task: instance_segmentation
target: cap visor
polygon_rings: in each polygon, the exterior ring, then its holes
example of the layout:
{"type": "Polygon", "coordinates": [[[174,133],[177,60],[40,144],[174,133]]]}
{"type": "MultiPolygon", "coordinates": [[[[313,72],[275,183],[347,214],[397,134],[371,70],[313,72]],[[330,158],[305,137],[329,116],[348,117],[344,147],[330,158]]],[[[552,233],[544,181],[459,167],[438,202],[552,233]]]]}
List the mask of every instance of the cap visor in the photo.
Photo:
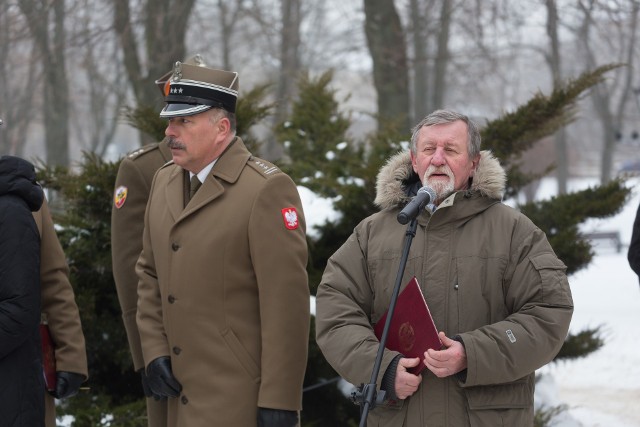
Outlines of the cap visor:
{"type": "Polygon", "coordinates": [[[207,105],[195,104],[188,104],[172,103],[166,105],[160,114],[160,118],[165,118],[187,116],[195,115],[208,110],[213,107],[207,105]]]}

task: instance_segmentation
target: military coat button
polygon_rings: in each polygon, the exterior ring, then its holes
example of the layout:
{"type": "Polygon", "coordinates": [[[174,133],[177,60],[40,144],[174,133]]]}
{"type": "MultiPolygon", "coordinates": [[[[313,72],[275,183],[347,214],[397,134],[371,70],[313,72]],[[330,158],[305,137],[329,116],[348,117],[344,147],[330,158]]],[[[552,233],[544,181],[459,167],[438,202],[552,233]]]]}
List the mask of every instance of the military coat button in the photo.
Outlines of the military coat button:
{"type": "Polygon", "coordinates": [[[172,243],[171,247],[174,252],[178,251],[180,249],[180,245],[176,243],[172,243]]]}
{"type": "Polygon", "coordinates": [[[172,304],[175,302],[175,297],[173,295],[169,295],[168,298],[168,302],[172,304]]]}
{"type": "Polygon", "coordinates": [[[188,403],[188,399],[187,397],[183,395],[181,398],[181,403],[186,405],[188,403]]]}
{"type": "Polygon", "coordinates": [[[173,349],[174,354],[179,355],[181,352],[181,348],[177,346],[174,346],[173,349]]]}

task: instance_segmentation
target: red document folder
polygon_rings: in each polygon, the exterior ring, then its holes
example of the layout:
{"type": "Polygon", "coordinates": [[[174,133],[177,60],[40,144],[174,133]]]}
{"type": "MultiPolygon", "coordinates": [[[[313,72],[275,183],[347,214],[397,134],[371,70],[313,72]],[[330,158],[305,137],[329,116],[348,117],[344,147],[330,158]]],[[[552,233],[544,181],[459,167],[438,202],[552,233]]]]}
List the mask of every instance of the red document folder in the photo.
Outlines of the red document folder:
{"type": "MultiPolygon", "coordinates": [[[[422,362],[417,366],[407,370],[417,376],[425,367],[424,362],[424,352],[430,349],[440,349],[442,344],[438,336],[438,332],[417,280],[414,276],[403,291],[399,294],[394,311],[389,330],[385,347],[390,350],[397,351],[407,358],[419,357],[422,362]]],[[[387,316],[386,312],[374,326],[375,335],[380,341],[387,316]]]]}
{"type": "Polygon", "coordinates": [[[56,366],[54,346],[50,331],[47,323],[41,322],[40,325],[40,331],[42,346],[42,360],[45,383],[45,387],[47,391],[54,391],[56,386],[56,366]]]}

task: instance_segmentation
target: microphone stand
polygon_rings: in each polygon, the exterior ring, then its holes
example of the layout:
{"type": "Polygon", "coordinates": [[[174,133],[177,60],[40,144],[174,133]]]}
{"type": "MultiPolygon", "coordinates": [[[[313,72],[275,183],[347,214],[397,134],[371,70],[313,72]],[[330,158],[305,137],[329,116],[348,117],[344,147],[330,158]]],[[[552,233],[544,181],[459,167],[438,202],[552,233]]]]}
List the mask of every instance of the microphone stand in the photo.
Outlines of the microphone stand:
{"type": "Polygon", "coordinates": [[[367,423],[367,418],[369,411],[384,400],[385,395],[385,391],[381,391],[377,393],[376,386],[389,330],[402,281],[403,274],[405,269],[412,241],[415,236],[417,227],[417,217],[411,220],[406,230],[403,250],[394,288],[392,294],[390,303],[373,369],[371,376],[370,383],[361,385],[358,389],[352,393],[352,400],[361,405],[361,412],[360,427],[366,427],[367,423]]]}

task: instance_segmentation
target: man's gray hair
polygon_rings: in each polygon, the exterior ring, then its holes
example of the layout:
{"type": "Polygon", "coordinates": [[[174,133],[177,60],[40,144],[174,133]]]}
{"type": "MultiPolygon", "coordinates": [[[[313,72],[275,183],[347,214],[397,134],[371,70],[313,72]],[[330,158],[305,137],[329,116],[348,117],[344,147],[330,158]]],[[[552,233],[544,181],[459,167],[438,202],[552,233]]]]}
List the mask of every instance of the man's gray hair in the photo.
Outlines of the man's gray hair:
{"type": "Polygon", "coordinates": [[[481,138],[479,130],[476,124],[466,115],[450,110],[436,110],[427,116],[412,129],[412,134],[410,148],[411,152],[415,157],[417,148],[416,146],[419,132],[422,127],[451,123],[460,120],[467,124],[468,132],[468,145],[467,149],[470,158],[475,158],[480,152],[481,138]]]}
{"type": "Polygon", "coordinates": [[[213,124],[214,123],[223,118],[227,118],[229,120],[231,133],[235,136],[236,132],[236,118],[235,114],[228,111],[222,108],[211,108],[213,114],[209,117],[213,124]]]}

